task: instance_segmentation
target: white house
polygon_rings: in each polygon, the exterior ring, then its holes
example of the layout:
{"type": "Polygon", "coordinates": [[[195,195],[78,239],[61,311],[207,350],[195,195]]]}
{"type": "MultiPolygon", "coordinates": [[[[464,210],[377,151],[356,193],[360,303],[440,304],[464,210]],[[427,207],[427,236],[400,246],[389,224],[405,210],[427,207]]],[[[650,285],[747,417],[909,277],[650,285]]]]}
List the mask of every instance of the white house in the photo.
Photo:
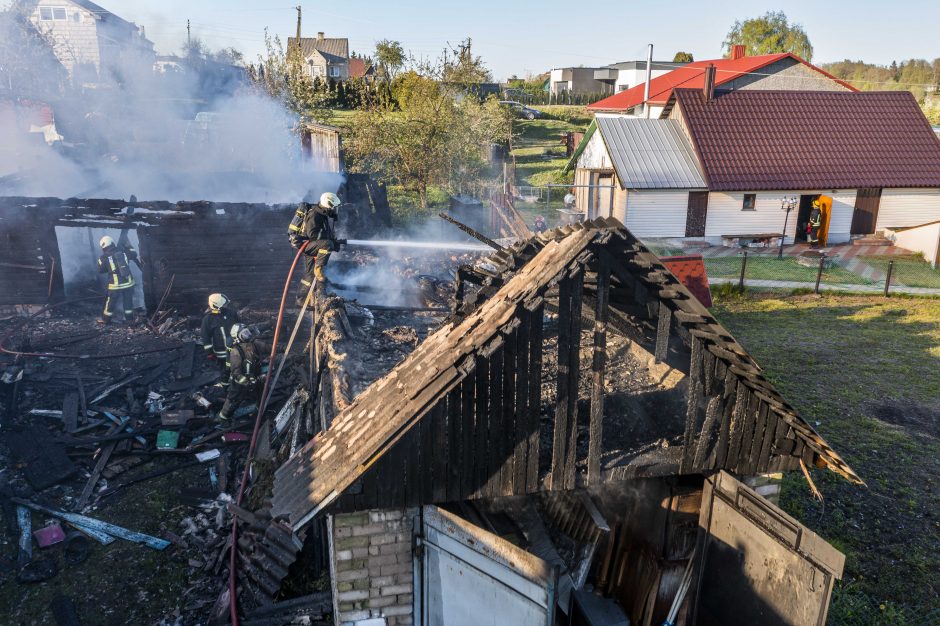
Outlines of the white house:
{"type": "Polygon", "coordinates": [[[154,60],[153,43],[146,39],[144,29],[119,17],[100,6],[87,0],[22,0],[17,6],[40,32],[49,36],[53,42],[53,52],[75,81],[86,83],[106,82],[120,78],[121,73],[139,68],[151,68],[154,60]]]}
{"type": "MultiPolygon", "coordinates": [[[[562,93],[585,94],[616,94],[646,81],[646,60],[615,63],[601,67],[568,67],[551,69],[549,84],[550,92],[557,95],[562,93]]],[[[651,77],[656,78],[684,65],[684,63],[655,61],[651,63],[651,77]]]]}
{"type": "Polygon", "coordinates": [[[805,228],[813,199],[820,195],[833,198],[827,240],[833,244],[888,229],[916,226],[940,220],[940,144],[912,96],[905,92],[848,92],[743,90],[717,93],[708,89],[675,89],[667,105],[668,119],[647,120],[623,115],[598,115],[568,165],[574,169],[577,188],[578,207],[590,217],[609,215],[619,218],[640,238],[694,238],[719,244],[725,236],[780,234],[787,216],[781,208],[783,197],[799,197],[798,209],[787,218],[786,241],[805,239],[805,228]]]}

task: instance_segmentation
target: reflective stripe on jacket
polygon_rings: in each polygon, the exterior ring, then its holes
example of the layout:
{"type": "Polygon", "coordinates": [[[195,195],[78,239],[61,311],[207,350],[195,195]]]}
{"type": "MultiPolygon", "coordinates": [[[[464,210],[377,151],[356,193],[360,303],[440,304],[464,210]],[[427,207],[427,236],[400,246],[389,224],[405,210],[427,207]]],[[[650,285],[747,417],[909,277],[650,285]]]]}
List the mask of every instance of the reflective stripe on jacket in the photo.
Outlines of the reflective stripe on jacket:
{"type": "Polygon", "coordinates": [[[124,249],[114,247],[108,250],[98,259],[99,271],[103,273],[108,273],[109,277],[108,290],[118,290],[133,287],[135,283],[129,263],[137,258],[136,252],[131,246],[124,249]]]}

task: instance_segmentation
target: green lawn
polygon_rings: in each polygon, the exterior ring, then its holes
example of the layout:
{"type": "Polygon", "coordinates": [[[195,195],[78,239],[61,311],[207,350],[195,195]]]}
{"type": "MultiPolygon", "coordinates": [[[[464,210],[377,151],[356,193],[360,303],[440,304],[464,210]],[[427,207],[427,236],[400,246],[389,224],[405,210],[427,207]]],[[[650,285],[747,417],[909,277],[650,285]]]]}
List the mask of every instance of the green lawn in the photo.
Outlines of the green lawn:
{"type": "Polygon", "coordinates": [[[934,269],[919,256],[871,256],[862,258],[868,264],[886,273],[890,261],[894,262],[892,273],[892,284],[900,284],[911,287],[940,288],[940,270],[934,269]]]}
{"type": "MultiPolygon", "coordinates": [[[[748,255],[745,277],[745,285],[747,280],[777,280],[815,283],[817,275],[817,268],[802,266],[789,256],[779,260],[776,256],[748,255]]],[[[704,259],[709,278],[739,278],[741,270],[742,256],[732,257],[711,257],[704,259]]],[[[868,280],[837,265],[823,271],[822,282],[836,284],[871,284],[868,280]]]]}
{"type": "Polygon", "coordinates": [[[829,623],[847,626],[877,624],[917,625],[940,622],[938,586],[940,567],[940,319],[940,300],[824,296],[752,297],[717,297],[714,313],[762,365],[768,378],[866,482],[868,487],[855,486],[826,470],[813,470],[813,477],[825,498],[824,506],[816,502],[799,472],[785,478],[781,506],[846,554],[845,574],[834,593],[829,623]]]}
{"type": "MultiPolygon", "coordinates": [[[[518,185],[527,185],[562,184],[571,180],[571,174],[564,174],[560,171],[568,164],[564,146],[561,142],[561,134],[572,131],[577,132],[586,130],[586,124],[574,123],[557,119],[539,119],[531,121],[518,120],[514,126],[515,137],[513,154],[516,160],[516,179],[518,185]]],[[[584,121],[576,118],[576,122],[584,121]]]]}

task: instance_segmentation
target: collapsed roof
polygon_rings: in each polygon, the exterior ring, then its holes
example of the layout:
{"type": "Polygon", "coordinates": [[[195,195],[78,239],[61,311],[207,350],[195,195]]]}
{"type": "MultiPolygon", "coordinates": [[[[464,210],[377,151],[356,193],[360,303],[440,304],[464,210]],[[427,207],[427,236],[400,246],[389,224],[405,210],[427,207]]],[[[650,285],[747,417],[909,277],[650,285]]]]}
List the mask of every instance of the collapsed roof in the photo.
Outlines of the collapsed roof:
{"type": "Polygon", "coordinates": [[[476,272],[482,288],[462,305],[457,316],[431,335],[384,377],[367,388],[329,426],[294,455],[276,473],[272,513],[286,518],[295,531],[339,500],[348,509],[400,506],[573,488],[636,477],[710,473],[722,469],[747,475],[810,466],[827,467],[855,483],[862,481],[766,379],[756,362],[650,251],[614,219],[606,219],[550,231],[496,254],[476,272]],[[650,455],[604,455],[604,426],[612,417],[604,412],[607,326],[627,336],[632,346],[649,356],[648,367],[680,382],[671,385],[684,396],[679,444],[650,455]],[[542,416],[543,321],[546,309],[557,311],[557,393],[547,415],[542,416]],[[582,323],[594,319],[589,411],[578,411],[582,323]],[[580,426],[587,425],[588,445],[579,447],[580,426]]]}

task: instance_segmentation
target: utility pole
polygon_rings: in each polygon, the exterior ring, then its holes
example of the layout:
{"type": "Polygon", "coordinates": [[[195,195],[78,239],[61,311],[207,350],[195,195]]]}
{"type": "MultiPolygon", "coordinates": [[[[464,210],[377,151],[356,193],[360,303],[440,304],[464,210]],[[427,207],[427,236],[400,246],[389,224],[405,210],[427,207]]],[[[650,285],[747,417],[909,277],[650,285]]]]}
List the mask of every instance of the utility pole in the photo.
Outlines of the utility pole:
{"type": "Polygon", "coordinates": [[[297,5],[295,8],[297,12],[297,25],[296,34],[297,44],[298,48],[301,48],[301,29],[302,9],[301,5],[297,5]]]}
{"type": "Polygon", "coordinates": [[[191,48],[191,28],[190,21],[191,20],[187,19],[187,49],[191,48]]]}

